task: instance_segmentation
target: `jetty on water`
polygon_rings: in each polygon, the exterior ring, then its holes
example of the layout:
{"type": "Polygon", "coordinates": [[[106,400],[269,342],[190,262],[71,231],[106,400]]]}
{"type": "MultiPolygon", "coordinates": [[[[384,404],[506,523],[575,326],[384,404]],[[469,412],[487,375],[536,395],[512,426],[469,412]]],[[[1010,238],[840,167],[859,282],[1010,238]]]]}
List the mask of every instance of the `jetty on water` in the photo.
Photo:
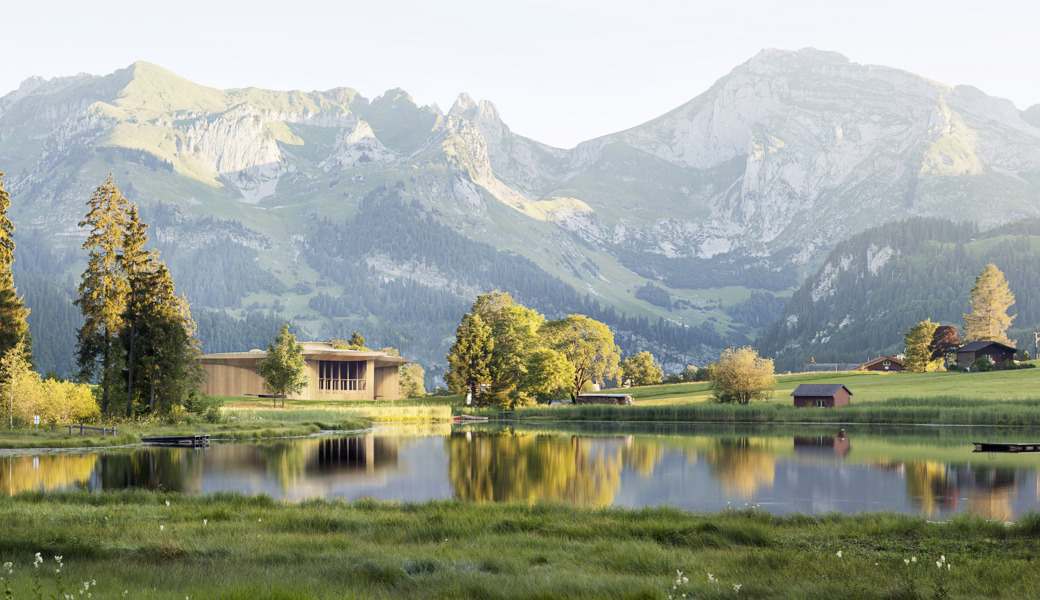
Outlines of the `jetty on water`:
{"type": "Polygon", "coordinates": [[[197,447],[208,447],[210,444],[210,438],[209,434],[195,434],[191,435],[180,435],[154,436],[142,437],[141,441],[147,444],[155,446],[197,447]]]}
{"type": "Polygon", "coordinates": [[[974,452],[1014,453],[1033,452],[1040,452],[1040,442],[1019,443],[1003,442],[974,442],[975,447],[974,452]]]}

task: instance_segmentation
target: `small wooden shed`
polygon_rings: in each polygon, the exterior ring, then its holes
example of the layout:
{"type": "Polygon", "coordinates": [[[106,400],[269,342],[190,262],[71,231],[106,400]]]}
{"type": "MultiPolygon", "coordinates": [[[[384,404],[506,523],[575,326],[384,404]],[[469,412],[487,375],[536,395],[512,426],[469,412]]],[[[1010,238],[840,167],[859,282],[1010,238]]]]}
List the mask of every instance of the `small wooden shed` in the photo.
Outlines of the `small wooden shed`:
{"type": "Polygon", "coordinates": [[[808,407],[831,408],[850,405],[852,393],[844,384],[800,384],[792,393],[795,407],[808,407]]]}
{"type": "Polygon", "coordinates": [[[601,404],[624,405],[632,405],[633,401],[631,394],[609,394],[595,393],[593,394],[584,394],[578,395],[575,399],[575,404],[601,404]]]}

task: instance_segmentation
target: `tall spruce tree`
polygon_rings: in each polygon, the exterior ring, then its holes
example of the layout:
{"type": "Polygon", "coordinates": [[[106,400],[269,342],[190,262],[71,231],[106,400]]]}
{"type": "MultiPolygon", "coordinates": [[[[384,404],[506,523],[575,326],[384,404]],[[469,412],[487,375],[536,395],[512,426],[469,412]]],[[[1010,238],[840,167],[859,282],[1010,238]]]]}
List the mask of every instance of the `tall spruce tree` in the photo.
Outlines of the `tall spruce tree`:
{"type": "Polygon", "coordinates": [[[124,315],[129,288],[121,262],[126,232],[125,225],[130,206],[116,186],[116,182],[111,174],[106,183],[98,187],[88,203],[89,211],[79,226],[88,229],[88,236],[82,247],[88,251],[88,263],[78,289],[78,297],[75,302],[83,314],[84,323],[77,333],[77,361],[82,376],[87,379],[98,379],[101,399],[100,406],[102,414],[110,414],[113,396],[120,385],[124,353],[118,335],[124,324],[124,315]]]}
{"type": "Polygon", "coordinates": [[[486,325],[480,315],[471,312],[464,315],[457,329],[456,340],[447,355],[449,367],[444,376],[446,382],[451,390],[459,394],[469,394],[469,402],[480,404],[485,401],[484,385],[489,383],[491,373],[490,368],[494,346],[491,328],[486,325]]]}
{"type": "Polygon", "coordinates": [[[1013,346],[1016,342],[1008,338],[1007,331],[1016,315],[1008,315],[1007,311],[1015,302],[1014,294],[1010,290],[1004,275],[993,263],[986,265],[976,279],[971,292],[970,306],[973,312],[963,315],[965,324],[964,337],[967,341],[994,341],[1013,346]]]}
{"type": "MultiPolygon", "coordinates": [[[[145,284],[150,270],[154,270],[153,257],[144,248],[148,240],[146,230],[148,226],[140,221],[136,204],[132,204],[125,226],[121,259],[122,271],[127,283],[127,300],[124,312],[124,330],[120,332],[126,357],[127,389],[126,416],[131,417],[137,395],[135,393],[135,376],[139,369],[138,340],[144,325],[145,311],[149,310],[152,299],[145,284]]],[[[150,413],[154,404],[150,402],[150,413]]]]}
{"type": "Polygon", "coordinates": [[[32,365],[31,339],[27,322],[29,311],[24,304],[24,298],[18,296],[12,274],[15,246],[13,238],[15,227],[8,217],[8,210],[10,206],[10,194],[4,189],[2,180],[4,173],[0,171],[0,356],[4,355],[21,341],[26,360],[32,365]]]}

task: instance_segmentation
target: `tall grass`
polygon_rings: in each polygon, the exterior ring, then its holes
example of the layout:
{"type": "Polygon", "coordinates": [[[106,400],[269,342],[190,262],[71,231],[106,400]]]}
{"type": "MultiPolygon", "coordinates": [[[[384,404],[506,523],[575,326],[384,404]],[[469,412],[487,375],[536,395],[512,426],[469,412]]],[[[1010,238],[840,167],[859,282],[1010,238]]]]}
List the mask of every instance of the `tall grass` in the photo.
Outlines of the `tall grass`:
{"type": "MultiPolygon", "coordinates": [[[[472,504],[452,501],[402,505],[369,501],[312,500],[286,505],[267,497],[230,494],[191,496],[138,491],[96,494],[76,492],[54,494],[28,493],[0,500],[0,562],[13,562],[13,597],[33,597],[33,553],[64,557],[66,582],[97,581],[93,596],[173,599],[190,598],[665,598],[678,569],[690,576],[689,589],[704,598],[901,598],[906,587],[909,557],[918,557],[917,589],[931,594],[936,578],[926,568],[944,555],[951,566],[948,584],[954,598],[1031,598],[1040,581],[1033,559],[1039,515],[1030,514],[1010,526],[963,515],[943,524],[895,514],[774,516],[754,509],[708,514],[689,513],[670,508],[624,509],[586,509],[550,504],[472,504]]],[[[41,573],[45,589],[54,584],[54,572],[41,573]]]]}
{"type": "Polygon", "coordinates": [[[760,423],[793,423],[798,422],[823,423],[927,424],[1027,426],[1040,424],[1040,399],[988,401],[956,396],[927,398],[897,398],[830,409],[796,408],[790,405],[770,402],[739,405],[710,402],[656,406],[634,405],[630,406],[588,405],[522,408],[511,413],[513,419],[555,420],[636,421],[685,422],[760,423]]]}

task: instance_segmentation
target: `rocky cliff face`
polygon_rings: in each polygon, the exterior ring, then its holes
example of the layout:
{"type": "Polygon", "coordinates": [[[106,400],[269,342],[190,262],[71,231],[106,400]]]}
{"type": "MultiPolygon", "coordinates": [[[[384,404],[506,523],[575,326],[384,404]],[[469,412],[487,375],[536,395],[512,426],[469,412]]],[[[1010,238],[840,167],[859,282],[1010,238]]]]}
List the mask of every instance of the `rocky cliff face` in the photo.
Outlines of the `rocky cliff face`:
{"type": "MultiPolygon", "coordinates": [[[[1019,112],[1009,103],[968,87],[951,88],[896,69],[856,64],[833,52],[762,51],[695,99],[648,123],[563,150],[512,133],[492,103],[462,94],[448,113],[418,105],[401,89],[368,101],[347,88],[312,93],[206,89],[144,62],[102,78],[83,75],[49,81],[34,79],[0,100],[0,167],[15,198],[13,216],[75,247],[81,234],[73,227],[90,192],[111,170],[142,206],[166,206],[186,217],[169,221],[173,231],[199,218],[218,217],[240,225],[237,235],[197,242],[265,249],[255,259],[260,268],[289,287],[313,288],[317,280],[298,255],[314,220],[347,218],[372,191],[391,188],[415,208],[464,235],[524,257],[581,291],[639,314],[697,326],[708,319],[726,335],[753,335],[756,330],[730,318],[711,290],[727,284],[781,292],[839,240],[880,222],[914,216],[970,217],[990,225],[1040,213],[1040,108],[1019,112]],[[634,291],[650,281],[665,288],[674,300],[671,310],[635,298],[634,291]]],[[[403,277],[441,289],[452,274],[431,268],[403,267],[380,254],[356,261],[387,278],[403,277]]],[[[166,239],[198,239],[167,230],[166,239]]]]}

